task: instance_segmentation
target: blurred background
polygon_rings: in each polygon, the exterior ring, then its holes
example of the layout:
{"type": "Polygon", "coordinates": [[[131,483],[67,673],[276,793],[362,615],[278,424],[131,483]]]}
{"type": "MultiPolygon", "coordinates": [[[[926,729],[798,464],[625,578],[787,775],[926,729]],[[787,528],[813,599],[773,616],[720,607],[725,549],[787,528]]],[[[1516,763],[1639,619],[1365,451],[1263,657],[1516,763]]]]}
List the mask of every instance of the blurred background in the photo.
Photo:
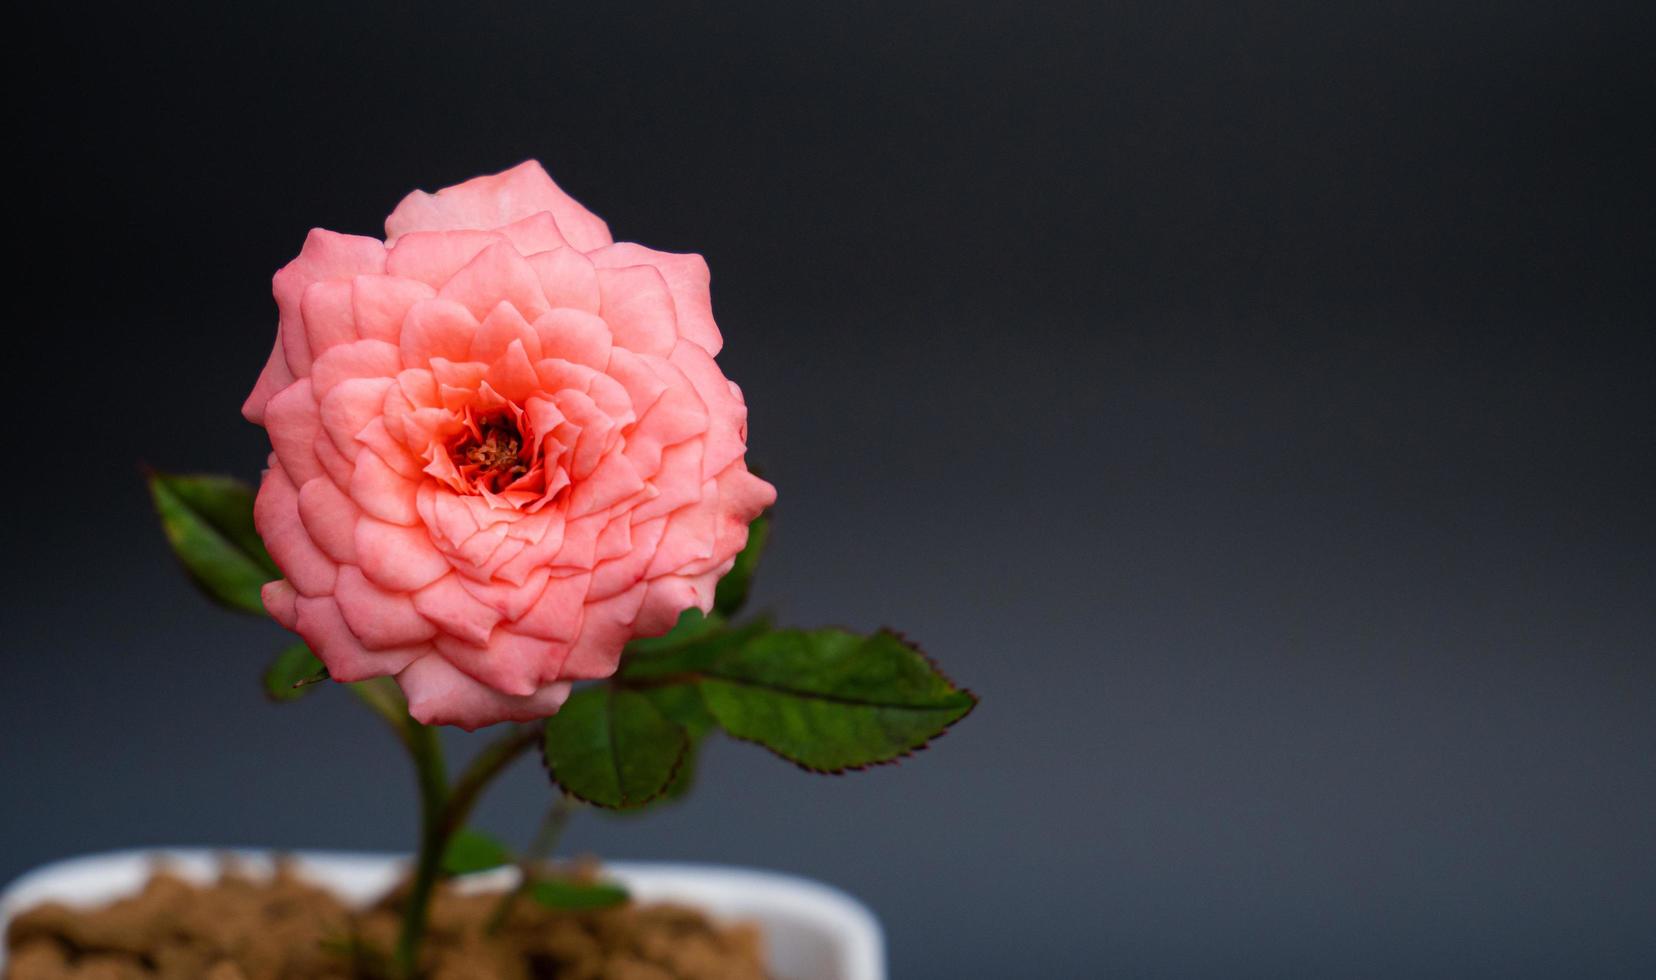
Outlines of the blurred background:
{"type": "MultiPolygon", "coordinates": [[[[340,691],[278,708],[256,682],[282,631],[208,607],[177,572],[149,513],[137,466],[259,474],[266,442],[237,414],[274,337],[269,279],[313,226],[374,235],[399,197],[535,158],[625,239],[707,256],[727,348],[720,361],[752,405],[751,455],[782,493],[756,600],[796,625],[900,626],[984,699],[978,713],[912,761],[843,778],[811,777],[747,744],[714,744],[689,802],[634,820],[583,815],[569,844],[608,856],[751,864],[811,875],[860,895],[886,922],[894,977],[1628,977],[1656,973],[1656,600],[1652,13],[1644,3],[768,3],[44,6],[14,15],[18,84],[12,189],[11,445],[0,683],[0,880],[77,853],[158,843],[404,850],[414,838],[413,784],[390,740],[340,691]]],[[[549,798],[543,774],[526,762],[483,805],[481,825],[521,840],[549,798]]]]}

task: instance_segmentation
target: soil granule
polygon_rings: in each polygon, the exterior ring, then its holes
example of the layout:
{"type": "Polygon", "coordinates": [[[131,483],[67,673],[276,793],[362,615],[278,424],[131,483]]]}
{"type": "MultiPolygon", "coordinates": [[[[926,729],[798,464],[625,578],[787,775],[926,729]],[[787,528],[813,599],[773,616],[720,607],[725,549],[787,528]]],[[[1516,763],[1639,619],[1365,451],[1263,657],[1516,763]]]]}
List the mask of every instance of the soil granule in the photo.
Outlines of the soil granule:
{"type": "MultiPolygon", "coordinates": [[[[10,980],[382,980],[399,928],[400,889],[368,909],[354,909],[279,863],[274,877],[254,875],[227,863],[215,883],[196,886],[158,867],[140,894],[94,910],[47,903],[18,915],[7,932],[10,980]]],[[[759,930],[751,924],[717,924],[695,909],[667,904],[627,904],[603,910],[553,911],[521,897],[495,932],[486,929],[499,901],[499,894],[463,894],[445,887],[436,894],[422,962],[424,980],[765,980],[759,930]]],[[[574,873],[592,877],[590,865],[574,873]]]]}

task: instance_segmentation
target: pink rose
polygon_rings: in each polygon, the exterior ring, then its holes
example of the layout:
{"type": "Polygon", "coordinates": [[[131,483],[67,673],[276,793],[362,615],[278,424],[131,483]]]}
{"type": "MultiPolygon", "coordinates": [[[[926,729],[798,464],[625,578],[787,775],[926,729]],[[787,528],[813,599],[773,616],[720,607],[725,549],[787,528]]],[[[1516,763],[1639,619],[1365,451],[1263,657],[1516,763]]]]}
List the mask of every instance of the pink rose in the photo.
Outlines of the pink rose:
{"type": "Polygon", "coordinates": [[[710,308],[708,268],[702,258],[613,242],[605,223],[566,195],[534,161],[434,193],[410,193],[386,221],[386,241],[313,229],[299,255],[273,277],[280,319],[275,348],[242,411],[268,430],[274,449],[254,509],[258,529],[285,577],[264,587],[263,602],[276,620],[299,633],[341,682],[395,675],[417,720],[468,728],[551,715],[567,698],[572,680],[610,676],[630,638],[663,634],[689,606],[709,610],[716,584],[747,540],[747,524],[775,499],[774,489],[745,468],[746,411],[741,392],[714,363],[722,342],[710,308]]]}

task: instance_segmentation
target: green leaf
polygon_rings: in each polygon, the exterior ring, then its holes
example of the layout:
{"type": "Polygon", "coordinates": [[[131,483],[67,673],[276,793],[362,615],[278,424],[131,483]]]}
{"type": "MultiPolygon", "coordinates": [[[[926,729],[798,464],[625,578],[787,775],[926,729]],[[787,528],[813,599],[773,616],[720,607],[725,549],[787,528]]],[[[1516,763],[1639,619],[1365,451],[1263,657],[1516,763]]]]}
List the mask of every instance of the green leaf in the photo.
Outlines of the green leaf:
{"type": "Polygon", "coordinates": [[[649,699],[664,716],[682,727],[692,740],[699,739],[715,727],[716,721],[708,710],[695,683],[684,683],[663,686],[642,688],[639,692],[649,699]]]}
{"type": "Polygon", "coordinates": [[[731,629],[720,628],[704,631],[682,642],[661,648],[629,653],[623,657],[618,676],[627,681],[648,680],[659,683],[676,675],[690,675],[705,669],[731,651],[772,630],[769,619],[762,618],[731,629]]]}
{"type": "Polygon", "coordinates": [[[721,727],[734,736],[759,743],[804,768],[824,772],[838,772],[891,761],[920,748],[974,708],[977,697],[953,685],[917,649],[889,630],[865,638],[839,629],[809,631],[786,630],[767,633],[728,650],[702,672],[700,687],[704,702],[721,727]]]}
{"type": "Polygon", "coordinates": [[[452,835],[442,858],[442,868],[445,873],[452,876],[469,874],[497,868],[512,863],[512,855],[505,845],[490,835],[468,828],[461,828],[452,835]]]}
{"type": "Polygon", "coordinates": [[[627,902],[630,896],[624,887],[610,883],[582,882],[566,879],[541,879],[530,884],[529,893],[533,900],[544,907],[565,910],[585,910],[612,907],[627,902]]]}
{"type": "Polygon", "coordinates": [[[670,783],[660,796],[638,808],[608,811],[616,817],[630,817],[651,811],[660,806],[677,802],[686,797],[693,785],[702,740],[716,727],[716,723],[703,702],[696,684],[684,683],[658,687],[645,687],[639,691],[654,703],[663,715],[683,727],[688,737],[686,749],[670,783]]]}
{"type": "Polygon", "coordinates": [[[285,702],[296,700],[312,692],[316,683],[328,678],[328,670],[304,643],[300,642],[286,648],[279,653],[265,672],[263,682],[266,695],[274,701],[285,702]]]}
{"type": "Polygon", "coordinates": [[[736,558],[735,563],[717,584],[714,602],[714,611],[727,619],[734,616],[745,603],[754,573],[760,561],[769,533],[769,519],[762,514],[749,524],[749,535],[746,545],[736,558]]]}
{"type": "Polygon", "coordinates": [[[662,794],[669,786],[690,742],[684,729],[666,716],[645,694],[605,684],[579,691],[545,724],[544,760],[554,779],[571,795],[595,805],[613,808],[639,807],[662,794]]]}
{"type": "Polygon", "coordinates": [[[169,543],[190,576],[209,597],[226,607],[258,615],[266,615],[259,593],[264,584],[281,576],[262,543],[253,524],[253,489],[230,477],[207,475],[182,476],[151,472],[147,480],[154,505],[169,543]]]}

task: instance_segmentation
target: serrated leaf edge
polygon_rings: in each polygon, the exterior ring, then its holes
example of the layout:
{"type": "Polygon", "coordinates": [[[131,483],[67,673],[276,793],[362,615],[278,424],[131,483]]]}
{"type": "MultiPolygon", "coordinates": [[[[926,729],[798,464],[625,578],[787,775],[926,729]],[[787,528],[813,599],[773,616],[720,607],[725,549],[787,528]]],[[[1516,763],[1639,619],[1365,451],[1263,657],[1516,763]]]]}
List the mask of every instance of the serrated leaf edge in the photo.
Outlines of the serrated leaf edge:
{"type": "MultiPolygon", "coordinates": [[[[973,712],[982,700],[970,689],[959,685],[943,671],[932,657],[900,631],[887,627],[880,627],[872,636],[888,634],[921,657],[954,691],[966,695],[971,702],[962,713],[926,739],[887,758],[865,763],[834,768],[822,768],[809,765],[757,740],[731,733],[721,723],[717,729],[734,740],[755,745],[802,770],[813,774],[838,776],[882,766],[894,766],[917,753],[925,750],[973,712]]],[[[841,627],[821,627],[825,629],[839,629],[850,634],[856,631],[841,627]]]]}

